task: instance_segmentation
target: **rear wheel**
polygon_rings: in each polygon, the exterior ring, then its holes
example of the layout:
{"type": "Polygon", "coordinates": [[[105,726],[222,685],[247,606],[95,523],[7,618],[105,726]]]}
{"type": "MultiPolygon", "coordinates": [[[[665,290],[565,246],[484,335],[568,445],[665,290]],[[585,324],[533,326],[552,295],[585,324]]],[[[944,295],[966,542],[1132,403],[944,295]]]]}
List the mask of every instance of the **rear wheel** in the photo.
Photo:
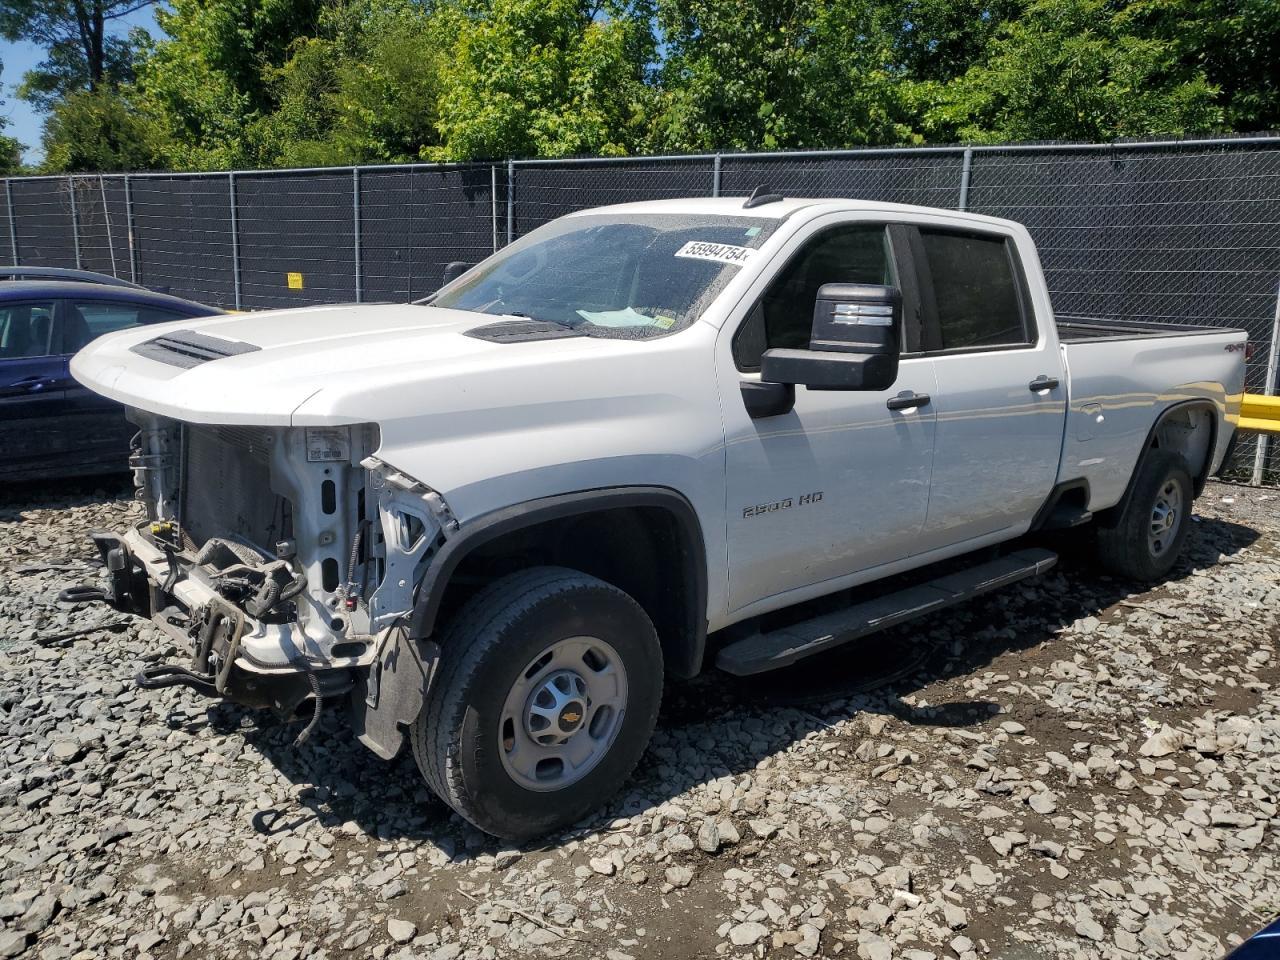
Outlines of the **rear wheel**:
{"type": "Polygon", "coordinates": [[[1114,527],[1100,529],[1098,533],[1099,558],[1108,572],[1142,581],[1151,582],[1163,578],[1178,559],[1188,532],[1194,492],[1189,470],[1184,459],[1179,455],[1164,450],[1151,450],[1146,457],[1130,498],[1114,527]]]}
{"type": "Polygon", "coordinates": [[[540,567],[505,577],[482,590],[466,604],[442,635],[440,668],[410,737],[415,758],[430,787],[461,815],[487,833],[522,841],[573,823],[611,797],[634,769],[652,733],[661,697],[663,671],[661,649],[650,619],[628,594],[599,579],[566,568],[540,567]]]}

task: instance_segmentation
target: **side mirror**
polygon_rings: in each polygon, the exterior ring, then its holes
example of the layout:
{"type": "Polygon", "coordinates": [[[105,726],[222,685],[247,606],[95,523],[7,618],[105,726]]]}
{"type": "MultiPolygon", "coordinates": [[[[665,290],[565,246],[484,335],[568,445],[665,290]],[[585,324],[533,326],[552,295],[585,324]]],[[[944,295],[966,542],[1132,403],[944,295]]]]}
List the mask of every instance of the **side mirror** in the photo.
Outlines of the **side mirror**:
{"type": "Polygon", "coordinates": [[[902,301],[900,292],[894,287],[866,284],[833,283],[822,285],[816,297],[809,350],[773,348],[764,352],[761,364],[761,380],[766,382],[803,385],[813,390],[855,390],[876,391],[888,389],[896,381],[902,323],[902,301]]]}
{"type": "Polygon", "coordinates": [[[444,270],[441,285],[443,287],[459,277],[469,270],[474,264],[461,261],[455,261],[447,264],[444,270]]]}

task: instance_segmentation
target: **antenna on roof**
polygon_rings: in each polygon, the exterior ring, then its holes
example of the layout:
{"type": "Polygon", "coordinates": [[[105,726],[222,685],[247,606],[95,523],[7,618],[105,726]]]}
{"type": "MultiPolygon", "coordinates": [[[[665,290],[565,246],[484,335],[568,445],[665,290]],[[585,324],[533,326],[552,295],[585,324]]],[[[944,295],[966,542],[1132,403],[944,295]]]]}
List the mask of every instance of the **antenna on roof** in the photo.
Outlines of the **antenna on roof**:
{"type": "Polygon", "coordinates": [[[750,196],[743,204],[743,209],[749,209],[785,199],[781,194],[771,193],[767,185],[761,184],[756,187],[750,196]]]}

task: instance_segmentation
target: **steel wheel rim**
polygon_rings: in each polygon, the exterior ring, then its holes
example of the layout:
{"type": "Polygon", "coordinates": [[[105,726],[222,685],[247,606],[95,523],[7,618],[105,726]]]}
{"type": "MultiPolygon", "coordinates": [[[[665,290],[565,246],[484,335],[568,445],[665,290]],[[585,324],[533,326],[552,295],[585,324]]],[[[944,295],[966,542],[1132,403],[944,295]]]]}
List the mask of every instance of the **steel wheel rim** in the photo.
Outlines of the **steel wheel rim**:
{"type": "Polygon", "coordinates": [[[558,791],[582,779],[601,762],[615,741],[625,714],[628,690],[626,670],[614,646],[594,637],[573,637],[558,641],[537,654],[515,678],[504,702],[497,730],[499,756],[508,775],[522,787],[539,792],[558,791]]]}
{"type": "Polygon", "coordinates": [[[1182,514],[1182,492],[1175,480],[1167,479],[1157,494],[1150,518],[1148,533],[1148,545],[1152,557],[1160,557],[1169,550],[1176,536],[1182,514]]]}

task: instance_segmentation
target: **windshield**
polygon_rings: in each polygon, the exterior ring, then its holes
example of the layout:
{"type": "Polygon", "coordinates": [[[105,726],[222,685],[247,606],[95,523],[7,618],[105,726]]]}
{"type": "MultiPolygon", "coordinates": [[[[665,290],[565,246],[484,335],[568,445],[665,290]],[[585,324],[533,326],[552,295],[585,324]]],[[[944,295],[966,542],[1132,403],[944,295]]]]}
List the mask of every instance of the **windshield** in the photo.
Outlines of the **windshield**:
{"type": "Polygon", "coordinates": [[[537,230],[495,254],[466,276],[428,300],[429,305],[490,314],[525,317],[564,324],[592,336],[647,337],[673,332],[690,325],[776,227],[776,219],[701,215],[615,215],[564,217],[537,230]]]}

